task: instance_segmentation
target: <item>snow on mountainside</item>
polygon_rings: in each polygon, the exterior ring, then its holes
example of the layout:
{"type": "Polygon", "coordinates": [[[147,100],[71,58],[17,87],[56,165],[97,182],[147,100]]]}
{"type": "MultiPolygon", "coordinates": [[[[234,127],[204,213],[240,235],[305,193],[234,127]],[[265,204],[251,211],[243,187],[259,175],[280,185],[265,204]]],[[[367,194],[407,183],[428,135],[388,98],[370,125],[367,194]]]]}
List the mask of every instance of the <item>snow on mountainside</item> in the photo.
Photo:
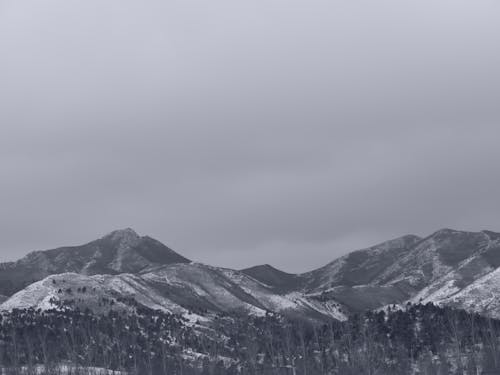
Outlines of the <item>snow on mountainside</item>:
{"type": "Polygon", "coordinates": [[[463,232],[446,229],[437,232],[427,238],[415,248],[411,258],[407,257],[400,260],[397,265],[401,271],[390,269],[385,273],[384,277],[388,275],[396,276],[389,282],[395,284],[412,282],[417,286],[421,286],[408,301],[415,303],[431,303],[456,307],[494,317],[500,317],[500,304],[496,303],[500,290],[500,276],[499,272],[500,258],[500,234],[488,231],[476,232],[463,232]]]}
{"type": "MultiPolygon", "coordinates": [[[[452,270],[430,283],[412,298],[412,302],[430,302],[442,305],[449,305],[462,308],[495,317],[500,317],[500,304],[495,302],[500,292],[500,272],[498,267],[500,263],[500,234],[485,231],[478,233],[469,234],[467,243],[467,257],[454,266],[452,270]],[[476,242],[469,242],[474,238],[476,242]]],[[[461,234],[455,232],[455,237],[461,234]]]]}
{"type": "Polygon", "coordinates": [[[328,317],[344,319],[348,313],[380,308],[386,305],[423,301],[456,306],[500,317],[500,304],[494,301],[500,290],[500,234],[488,231],[470,232],[442,229],[425,238],[408,235],[348,254],[316,270],[298,275],[285,273],[268,265],[257,266],[239,271],[190,262],[160,243],[148,237],[140,237],[130,229],[114,232],[98,240],[82,246],[33,253],[15,263],[0,265],[0,285],[5,288],[6,281],[13,280],[21,290],[20,283],[32,284],[28,279],[43,280],[31,285],[13,296],[0,306],[7,309],[32,306],[47,308],[51,301],[71,301],[83,308],[104,309],[109,308],[104,301],[115,300],[114,308],[130,308],[130,301],[136,300],[140,305],[186,315],[189,311],[204,314],[227,312],[261,315],[268,311],[279,312],[290,316],[317,319],[328,317]],[[81,292],[84,285],[87,294],[81,292]]]}
{"type": "Polygon", "coordinates": [[[422,238],[412,235],[408,235],[379,244],[369,248],[352,252],[342,257],[337,259],[323,267],[301,275],[306,281],[306,289],[312,291],[325,289],[337,286],[349,286],[370,284],[373,280],[394,263],[402,256],[406,255],[410,250],[422,238]]]}
{"type": "Polygon", "coordinates": [[[50,275],[71,272],[88,275],[130,273],[135,273],[152,266],[176,263],[184,263],[191,262],[158,241],[146,236],[142,237],[128,227],[127,229],[115,231],[99,239],[81,246],[65,247],[50,250],[33,252],[16,262],[0,264],[0,294],[10,295],[35,281],[40,280],[50,275]]]}
{"type": "Polygon", "coordinates": [[[147,307],[175,312],[184,312],[170,310],[163,299],[156,295],[153,290],[149,290],[143,281],[137,276],[129,274],[113,275],[99,275],[89,276],[72,273],[65,273],[47,277],[46,279],[36,282],[14,295],[0,306],[0,310],[11,310],[15,308],[27,308],[31,307],[45,309],[55,308],[64,305],[78,307],[82,309],[89,308],[94,311],[99,312],[107,311],[111,308],[118,310],[131,310],[134,305],[132,297],[139,303],[147,307]]]}
{"type": "Polygon", "coordinates": [[[442,305],[446,305],[460,308],[496,318],[500,318],[500,269],[496,269],[456,293],[452,294],[446,298],[441,299],[436,302],[442,305]]]}
{"type": "Polygon", "coordinates": [[[346,306],[350,311],[357,312],[377,308],[391,302],[404,300],[412,296],[405,291],[391,285],[379,285],[373,281],[402,257],[408,254],[422,238],[412,235],[407,235],[402,237],[387,241],[369,248],[355,251],[335,260],[323,267],[301,275],[303,288],[308,295],[319,295],[324,299],[332,299],[346,306]]]}
{"type": "Polygon", "coordinates": [[[193,313],[199,314],[194,319],[201,319],[200,314],[206,316],[219,312],[265,315],[266,311],[278,312],[286,315],[316,319],[331,317],[338,319],[345,319],[340,306],[334,303],[322,303],[312,298],[308,299],[299,293],[286,295],[278,295],[269,287],[237,271],[213,267],[194,263],[190,264],[175,264],[154,268],[139,274],[99,275],[89,276],[70,273],[54,275],[33,284],[17,293],[0,306],[0,310],[31,307],[47,309],[66,304],[84,309],[89,308],[98,312],[106,311],[110,309],[121,310],[131,310],[135,302],[146,307],[183,315],[192,320],[193,313]]]}
{"type": "Polygon", "coordinates": [[[472,232],[457,231],[449,229],[444,229],[436,232],[418,243],[404,256],[399,259],[380,275],[374,282],[380,285],[387,284],[396,284],[402,287],[413,291],[421,289],[438,280],[459,266],[464,261],[470,257],[482,251],[489,243],[489,238],[487,234],[483,232],[476,233],[472,232]]]}
{"type": "MultiPolygon", "coordinates": [[[[450,297],[467,287],[472,287],[476,281],[494,270],[500,265],[500,234],[488,231],[470,232],[442,229],[423,239],[413,236],[407,236],[381,244],[365,250],[356,251],[341,258],[320,269],[304,275],[308,279],[305,285],[308,291],[332,298],[354,311],[379,308],[387,304],[411,302],[430,302],[444,304],[452,303],[450,297]]],[[[465,304],[464,299],[459,299],[465,304]]]]}

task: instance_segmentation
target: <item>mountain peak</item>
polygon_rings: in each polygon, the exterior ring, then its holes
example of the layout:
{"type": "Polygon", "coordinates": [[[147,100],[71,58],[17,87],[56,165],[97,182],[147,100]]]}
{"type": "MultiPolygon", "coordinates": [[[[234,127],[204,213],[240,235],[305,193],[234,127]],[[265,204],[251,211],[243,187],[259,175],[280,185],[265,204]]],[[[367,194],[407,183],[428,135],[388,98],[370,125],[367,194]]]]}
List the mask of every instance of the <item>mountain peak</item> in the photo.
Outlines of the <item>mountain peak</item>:
{"type": "Polygon", "coordinates": [[[134,239],[138,239],[141,237],[131,228],[126,228],[122,229],[115,230],[102,237],[113,240],[134,239]]]}
{"type": "Polygon", "coordinates": [[[470,231],[453,229],[449,228],[443,228],[431,234],[430,237],[442,236],[459,235],[476,235],[482,232],[474,232],[470,231]]]}
{"type": "Polygon", "coordinates": [[[267,264],[263,264],[255,266],[246,269],[260,269],[270,271],[277,271],[282,272],[269,264],[265,263],[267,264]]]}
{"type": "Polygon", "coordinates": [[[112,256],[110,268],[118,272],[136,272],[149,266],[167,264],[181,262],[182,264],[190,261],[178,254],[160,242],[148,236],[139,236],[132,228],[126,228],[113,231],[99,240],[98,241],[101,251],[112,256]]]}
{"type": "Polygon", "coordinates": [[[359,251],[365,251],[390,250],[397,248],[405,249],[409,246],[411,246],[422,240],[422,238],[418,236],[412,234],[408,234],[389,240],[383,242],[369,248],[358,250],[359,251]]]}
{"type": "Polygon", "coordinates": [[[460,231],[449,228],[442,228],[438,230],[432,235],[441,234],[449,234],[457,232],[461,232],[460,231]]]}
{"type": "Polygon", "coordinates": [[[267,285],[284,290],[292,289],[298,285],[301,279],[296,275],[287,273],[276,268],[268,264],[263,264],[241,270],[241,272],[267,285]]]}
{"type": "Polygon", "coordinates": [[[242,272],[253,271],[253,270],[257,271],[274,272],[278,273],[287,274],[287,273],[276,268],[269,264],[260,264],[262,265],[258,265],[241,270],[242,272]]]}
{"type": "Polygon", "coordinates": [[[112,244],[109,248],[115,248],[123,250],[135,247],[142,241],[142,237],[137,234],[133,229],[129,228],[116,230],[112,232],[101,238],[101,241],[112,244]]]}
{"type": "Polygon", "coordinates": [[[86,275],[128,273],[137,273],[149,267],[174,263],[187,263],[191,261],[177,253],[160,242],[149,237],[138,235],[131,227],[114,231],[98,239],[83,245],[64,247],[31,253],[9,267],[0,268],[0,295],[11,295],[29,283],[40,280],[52,274],[59,274],[67,272],[74,272],[86,275]]]}

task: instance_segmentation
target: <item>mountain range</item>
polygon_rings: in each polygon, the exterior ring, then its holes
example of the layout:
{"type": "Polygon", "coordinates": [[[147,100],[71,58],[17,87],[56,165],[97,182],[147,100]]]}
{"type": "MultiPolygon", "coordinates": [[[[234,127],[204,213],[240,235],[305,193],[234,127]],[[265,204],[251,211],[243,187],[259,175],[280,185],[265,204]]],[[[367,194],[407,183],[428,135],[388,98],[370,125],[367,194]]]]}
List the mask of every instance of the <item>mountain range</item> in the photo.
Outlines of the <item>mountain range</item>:
{"type": "Polygon", "coordinates": [[[158,241],[147,236],[141,237],[131,228],[116,230],[101,238],[80,246],[64,247],[43,251],[34,251],[18,261],[0,264],[0,294],[9,295],[20,290],[30,284],[51,275],[72,272],[84,275],[94,275],[103,274],[114,275],[124,273],[136,273],[148,267],[176,263],[189,263],[190,261],[175,252],[158,241]]]}
{"type": "Polygon", "coordinates": [[[423,238],[415,235],[408,235],[345,255],[318,269],[303,274],[292,274],[281,271],[269,265],[262,265],[240,270],[234,270],[193,262],[154,239],[139,235],[131,229],[116,230],[99,239],[84,245],[33,252],[16,262],[0,264],[0,310],[31,307],[47,309],[63,305],[73,305],[94,310],[129,309],[137,304],[156,309],[181,314],[193,321],[210,319],[219,312],[259,315],[275,312],[293,317],[314,320],[334,319],[343,320],[350,314],[397,304],[426,302],[457,307],[494,317],[500,317],[500,303],[497,297],[500,292],[500,234],[489,231],[471,232],[443,229],[423,238]]]}

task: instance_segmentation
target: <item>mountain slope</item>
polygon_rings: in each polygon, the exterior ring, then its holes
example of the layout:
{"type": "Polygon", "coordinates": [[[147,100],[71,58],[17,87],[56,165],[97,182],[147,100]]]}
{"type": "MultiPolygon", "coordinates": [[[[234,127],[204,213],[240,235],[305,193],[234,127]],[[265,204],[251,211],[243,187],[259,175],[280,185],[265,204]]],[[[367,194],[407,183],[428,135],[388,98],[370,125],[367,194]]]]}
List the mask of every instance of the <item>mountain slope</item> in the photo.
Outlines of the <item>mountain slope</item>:
{"type": "Polygon", "coordinates": [[[347,286],[364,285],[369,284],[403,256],[409,253],[413,246],[419,242],[422,238],[412,235],[409,235],[387,241],[369,248],[355,251],[348,254],[333,261],[325,266],[302,275],[306,280],[306,289],[311,291],[330,288],[337,286],[347,286]]]}
{"type": "Polygon", "coordinates": [[[422,241],[420,237],[412,235],[408,235],[387,241],[368,248],[352,252],[333,261],[325,266],[307,273],[300,275],[303,281],[303,290],[309,295],[319,296],[325,300],[333,299],[344,305],[352,312],[358,312],[377,308],[395,301],[399,302],[411,297],[410,293],[394,285],[379,285],[374,281],[402,257],[410,253],[415,245],[422,241]]]}
{"type": "Polygon", "coordinates": [[[313,298],[307,298],[298,292],[284,295],[276,294],[273,289],[240,272],[196,263],[184,264],[179,263],[154,268],[139,274],[99,275],[90,276],[72,273],[53,275],[31,285],[17,293],[0,306],[0,310],[31,307],[47,309],[66,304],[77,306],[82,309],[89,308],[95,311],[105,311],[111,308],[126,310],[132,308],[136,302],[147,307],[184,315],[194,312],[204,315],[220,312],[257,315],[265,315],[267,311],[277,312],[286,315],[317,320],[329,318],[344,319],[344,314],[340,311],[341,306],[332,302],[324,303],[313,298]]]}
{"type": "Polygon", "coordinates": [[[439,298],[434,298],[434,302],[440,305],[444,305],[456,307],[475,312],[495,318],[500,318],[500,302],[499,298],[500,292],[500,269],[496,269],[455,293],[450,293],[450,295],[439,298]]]}
{"type": "MultiPolygon", "coordinates": [[[[448,229],[443,229],[434,233],[418,243],[411,251],[403,256],[399,259],[373,281],[378,285],[397,284],[412,291],[421,289],[436,281],[461,265],[461,263],[472,257],[481,253],[487,247],[490,242],[489,236],[484,232],[467,232],[448,229]]],[[[494,255],[491,259],[495,259],[494,255]]]]}
{"type": "Polygon", "coordinates": [[[304,280],[300,275],[290,274],[277,269],[267,264],[248,268],[241,270],[241,272],[265,284],[274,288],[279,291],[287,291],[294,290],[300,287],[304,280]]]}
{"type": "Polygon", "coordinates": [[[442,229],[424,238],[408,235],[348,254],[318,269],[299,275],[286,273],[268,265],[257,266],[238,271],[190,262],[160,243],[148,237],[140,237],[130,229],[115,232],[86,245],[33,253],[15,263],[0,266],[0,294],[10,294],[4,290],[19,290],[31,281],[42,280],[20,291],[5,302],[0,308],[26,307],[31,305],[47,308],[51,299],[64,302],[76,300],[82,307],[104,308],[102,300],[117,300],[115,308],[124,308],[133,301],[148,307],[183,314],[192,311],[208,315],[221,312],[261,315],[271,311],[295,317],[319,320],[329,318],[344,319],[346,314],[380,308],[386,305],[421,301],[464,308],[500,317],[500,305],[494,300],[500,291],[500,234],[488,231],[470,232],[442,229]],[[89,295],[77,297],[67,289],[81,289],[88,284],[94,290],[97,300],[89,295]],[[70,277],[66,272],[73,272],[70,277]]]}
{"type": "MultiPolygon", "coordinates": [[[[494,271],[500,264],[500,234],[489,231],[475,232],[468,232],[449,229],[442,229],[423,239],[413,236],[406,236],[380,244],[368,249],[353,252],[336,260],[324,267],[303,275],[307,279],[306,290],[311,294],[318,294],[325,298],[332,298],[348,307],[352,312],[379,308],[386,304],[412,302],[429,302],[467,307],[470,298],[451,297],[458,293],[463,296],[468,295],[470,290],[476,290],[475,282],[494,271]]],[[[488,287],[493,288],[493,284],[489,283],[478,288],[485,294],[488,287]]]]}
{"type": "Polygon", "coordinates": [[[33,252],[16,262],[0,264],[0,294],[9,295],[36,281],[40,280],[50,275],[71,272],[87,275],[128,273],[136,273],[149,267],[174,263],[186,263],[190,261],[159,242],[147,236],[141,237],[130,228],[122,230],[117,230],[99,239],[81,246],[65,247],[50,250],[33,252]]]}
{"type": "MultiPolygon", "coordinates": [[[[459,302],[464,308],[478,312],[485,312],[493,316],[500,316],[500,307],[490,303],[484,296],[492,293],[497,295],[496,281],[499,277],[500,251],[500,234],[492,232],[484,231],[477,233],[469,233],[467,241],[463,241],[461,253],[466,255],[457,259],[449,271],[431,281],[413,297],[412,302],[427,302],[455,305],[459,302]],[[498,314],[491,314],[496,309],[498,314]]],[[[463,237],[465,232],[459,233],[455,231],[453,235],[457,237],[463,237]]],[[[446,269],[441,265],[440,269],[446,269]]]]}

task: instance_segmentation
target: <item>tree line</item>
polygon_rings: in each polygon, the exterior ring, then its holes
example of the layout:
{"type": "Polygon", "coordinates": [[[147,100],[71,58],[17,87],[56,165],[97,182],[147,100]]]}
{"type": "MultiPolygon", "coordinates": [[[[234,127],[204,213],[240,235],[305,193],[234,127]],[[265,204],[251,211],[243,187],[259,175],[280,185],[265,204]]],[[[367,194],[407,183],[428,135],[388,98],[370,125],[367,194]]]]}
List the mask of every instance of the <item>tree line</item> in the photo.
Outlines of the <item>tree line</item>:
{"type": "Polygon", "coordinates": [[[133,312],[111,310],[105,314],[96,314],[91,311],[68,307],[50,310],[20,309],[0,314],[0,368],[7,374],[39,374],[41,364],[46,374],[56,374],[62,363],[70,364],[76,369],[103,368],[135,375],[327,375],[385,375],[420,374],[431,375],[500,373],[500,321],[478,315],[433,305],[409,304],[403,308],[352,315],[346,322],[330,321],[321,324],[289,319],[277,314],[269,313],[261,317],[241,315],[217,314],[207,323],[190,324],[184,317],[136,306],[133,312]]]}

